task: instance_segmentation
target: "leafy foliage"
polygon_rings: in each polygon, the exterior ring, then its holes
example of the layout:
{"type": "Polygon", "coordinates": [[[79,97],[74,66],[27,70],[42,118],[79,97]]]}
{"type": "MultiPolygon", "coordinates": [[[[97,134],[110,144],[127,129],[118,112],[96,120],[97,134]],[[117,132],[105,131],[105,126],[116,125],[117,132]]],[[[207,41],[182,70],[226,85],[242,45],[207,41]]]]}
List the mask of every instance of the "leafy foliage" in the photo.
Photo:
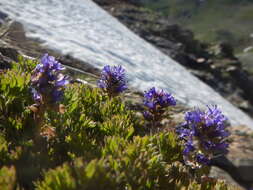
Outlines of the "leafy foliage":
{"type": "Polygon", "coordinates": [[[14,190],[14,189],[16,185],[16,179],[15,172],[15,168],[12,166],[9,168],[5,166],[0,169],[0,189],[5,190],[14,190]]]}
{"type": "Polygon", "coordinates": [[[44,174],[45,176],[43,181],[36,182],[36,186],[38,190],[51,189],[67,189],[77,189],[90,190],[95,189],[99,190],[120,189],[140,190],[145,189],[173,189],[177,190],[184,189],[227,189],[226,185],[222,182],[214,180],[199,182],[193,178],[186,168],[178,161],[181,156],[180,152],[181,146],[177,144],[175,136],[171,133],[167,133],[163,134],[158,134],[151,137],[147,136],[142,137],[136,136],[131,142],[119,137],[108,137],[104,147],[102,157],[88,162],[83,158],[76,159],[72,164],[65,164],[53,170],[50,170],[44,174]],[[167,151],[163,149],[166,147],[167,151]]]}
{"type": "Polygon", "coordinates": [[[66,110],[64,114],[61,114],[53,112],[48,113],[48,125],[55,127],[56,137],[49,142],[52,143],[52,153],[55,154],[55,158],[63,160],[83,156],[94,158],[94,156],[99,155],[101,147],[104,142],[104,137],[109,136],[120,136],[126,138],[131,138],[134,132],[134,126],[137,122],[132,112],[128,111],[118,98],[114,98],[112,99],[102,95],[101,94],[98,89],[93,89],[84,85],[72,85],[66,91],[66,96],[63,102],[66,106],[66,110]]]}
{"type": "Polygon", "coordinates": [[[17,140],[15,135],[19,136],[25,135],[20,131],[24,131],[27,129],[31,129],[33,125],[31,112],[28,108],[29,105],[31,105],[32,101],[29,91],[29,85],[31,76],[29,72],[25,71],[26,69],[30,71],[32,66],[34,65],[34,61],[27,61],[20,57],[19,65],[15,64],[13,65],[13,69],[9,70],[4,73],[0,75],[0,128],[4,133],[7,138],[12,138],[13,142],[17,140]]]}

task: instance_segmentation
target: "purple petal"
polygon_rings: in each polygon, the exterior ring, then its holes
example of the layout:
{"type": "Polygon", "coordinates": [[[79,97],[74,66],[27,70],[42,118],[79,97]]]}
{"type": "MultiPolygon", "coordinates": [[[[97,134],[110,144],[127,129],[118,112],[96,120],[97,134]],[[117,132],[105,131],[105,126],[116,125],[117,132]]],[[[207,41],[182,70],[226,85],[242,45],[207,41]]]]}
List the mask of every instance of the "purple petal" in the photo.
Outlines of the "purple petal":
{"type": "Polygon", "coordinates": [[[62,87],[67,85],[68,83],[69,85],[69,81],[67,76],[61,75],[60,77],[56,82],[55,86],[58,87],[62,87]]]}
{"type": "Polygon", "coordinates": [[[201,163],[202,164],[209,165],[210,164],[210,160],[203,154],[197,154],[196,157],[197,162],[201,163]]]}
{"type": "Polygon", "coordinates": [[[111,95],[116,95],[122,92],[127,89],[126,81],[125,76],[125,70],[120,66],[114,66],[112,67],[108,65],[106,65],[102,70],[101,74],[100,79],[97,84],[99,88],[106,89],[107,93],[111,95]]]}
{"type": "Polygon", "coordinates": [[[192,141],[188,141],[185,145],[185,147],[183,153],[185,156],[189,155],[190,152],[195,150],[195,148],[192,141]]]}
{"type": "Polygon", "coordinates": [[[41,97],[42,98],[40,94],[39,95],[38,91],[33,88],[32,91],[34,101],[38,102],[41,101],[41,97]]]}

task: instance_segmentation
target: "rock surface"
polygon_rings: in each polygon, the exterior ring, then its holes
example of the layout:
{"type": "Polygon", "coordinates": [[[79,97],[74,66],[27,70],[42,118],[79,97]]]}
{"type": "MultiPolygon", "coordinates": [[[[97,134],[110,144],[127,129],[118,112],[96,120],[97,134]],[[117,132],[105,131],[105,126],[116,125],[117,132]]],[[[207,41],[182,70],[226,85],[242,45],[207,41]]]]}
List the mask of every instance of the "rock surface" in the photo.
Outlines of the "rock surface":
{"type": "Polygon", "coordinates": [[[236,106],[250,115],[253,115],[253,77],[243,68],[241,63],[234,55],[233,49],[228,43],[213,44],[206,44],[196,40],[192,32],[183,28],[169,20],[168,18],[143,8],[141,6],[138,2],[113,0],[95,0],[95,2],[101,6],[107,11],[114,16],[121,22],[141,37],[155,46],[167,55],[171,57],[179,63],[183,65],[194,75],[220,93],[224,97],[236,106]]]}

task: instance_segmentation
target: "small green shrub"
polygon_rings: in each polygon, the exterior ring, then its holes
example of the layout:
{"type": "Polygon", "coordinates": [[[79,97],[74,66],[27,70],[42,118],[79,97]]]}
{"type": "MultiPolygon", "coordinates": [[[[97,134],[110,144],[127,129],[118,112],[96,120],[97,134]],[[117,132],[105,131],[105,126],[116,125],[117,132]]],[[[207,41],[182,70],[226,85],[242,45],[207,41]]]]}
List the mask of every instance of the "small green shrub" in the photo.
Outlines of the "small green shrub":
{"type": "Polygon", "coordinates": [[[0,169],[0,189],[3,190],[14,190],[16,186],[16,175],[15,168],[13,166],[9,167],[8,167],[5,166],[0,169]]]}
{"type": "Polygon", "coordinates": [[[168,189],[182,190],[180,189],[215,189],[226,190],[227,186],[222,182],[212,179],[206,180],[196,179],[189,173],[188,169],[179,162],[181,158],[181,146],[176,143],[176,136],[172,133],[163,133],[151,136],[139,137],[137,136],[131,141],[118,137],[108,137],[102,151],[102,155],[100,159],[94,159],[87,163],[85,156],[82,158],[75,159],[72,164],[65,164],[53,170],[50,170],[44,174],[44,180],[36,182],[36,189],[41,190],[49,190],[53,189],[58,190],[78,190],[76,189],[88,190],[97,189],[95,190],[124,189],[134,190],[159,189],[163,190],[168,189]]]}
{"type": "Polygon", "coordinates": [[[32,68],[35,62],[27,61],[21,58],[19,64],[13,64],[13,69],[7,71],[0,75],[0,129],[6,137],[8,139],[14,142],[19,141],[20,137],[24,135],[33,128],[33,116],[31,110],[27,107],[32,104],[32,101],[30,93],[29,88],[30,79],[31,75],[29,71],[26,71],[26,69],[31,70],[31,66],[32,68]],[[19,139],[15,138],[19,135],[19,139]]]}
{"type": "Polygon", "coordinates": [[[109,136],[120,136],[126,138],[131,138],[134,132],[134,126],[137,120],[133,117],[133,113],[127,110],[124,105],[118,98],[111,99],[100,94],[98,89],[93,89],[84,85],[72,85],[65,92],[66,96],[63,102],[65,106],[65,112],[62,114],[53,112],[49,112],[47,116],[48,123],[46,124],[55,128],[56,138],[51,140],[52,146],[51,153],[61,155],[59,156],[55,155],[55,158],[64,161],[84,155],[88,157],[93,158],[100,154],[100,149],[104,142],[104,137],[109,136]]]}
{"type": "Polygon", "coordinates": [[[50,170],[48,171],[46,176],[45,177],[45,181],[37,184],[37,189],[40,190],[48,190],[52,189],[59,190],[72,190],[76,189],[76,185],[75,180],[73,176],[71,176],[71,168],[66,164],[64,164],[64,165],[53,170],[50,170]]]}
{"type": "Polygon", "coordinates": [[[2,135],[0,135],[0,167],[1,167],[3,163],[8,163],[10,159],[10,156],[8,150],[8,144],[2,135]]]}

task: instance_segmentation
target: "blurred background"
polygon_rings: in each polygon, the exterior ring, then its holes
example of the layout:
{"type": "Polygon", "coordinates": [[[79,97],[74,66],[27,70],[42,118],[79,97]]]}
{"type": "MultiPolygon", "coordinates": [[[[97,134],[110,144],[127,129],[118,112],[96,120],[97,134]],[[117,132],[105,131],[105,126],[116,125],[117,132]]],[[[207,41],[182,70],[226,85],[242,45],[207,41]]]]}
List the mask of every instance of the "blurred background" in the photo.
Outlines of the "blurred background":
{"type": "Polygon", "coordinates": [[[141,0],[140,2],[146,7],[160,13],[165,16],[167,16],[171,21],[179,24],[191,30],[195,33],[195,37],[198,39],[209,43],[226,42],[233,46],[236,54],[251,74],[253,74],[253,49],[252,45],[253,39],[253,0],[141,0]]]}

